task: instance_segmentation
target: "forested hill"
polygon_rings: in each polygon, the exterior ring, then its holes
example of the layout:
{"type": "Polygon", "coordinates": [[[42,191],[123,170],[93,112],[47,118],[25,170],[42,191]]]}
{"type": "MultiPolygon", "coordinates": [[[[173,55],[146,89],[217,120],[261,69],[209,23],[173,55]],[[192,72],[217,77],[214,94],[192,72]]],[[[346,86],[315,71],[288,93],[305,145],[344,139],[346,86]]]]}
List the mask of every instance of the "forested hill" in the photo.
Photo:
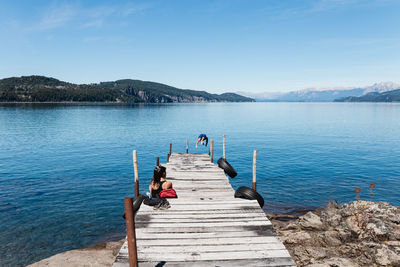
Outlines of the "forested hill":
{"type": "Polygon", "coordinates": [[[159,83],[137,80],[126,79],[109,82],[102,82],[94,84],[76,84],[65,82],[52,78],[41,76],[24,76],[20,77],[13,77],[0,80],[0,102],[119,102],[142,103],[165,103],[188,102],[252,102],[255,100],[233,93],[215,94],[211,94],[204,91],[184,90],[163,84],[159,83]]]}
{"type": "Polygon", "coordinates": [[[365,95],[358,97],[349,97],[337,99],[336,98],[335,102],[400,102],[400,88],[395,90],[380,93],[374,92],[369,93],[365,95]]]}

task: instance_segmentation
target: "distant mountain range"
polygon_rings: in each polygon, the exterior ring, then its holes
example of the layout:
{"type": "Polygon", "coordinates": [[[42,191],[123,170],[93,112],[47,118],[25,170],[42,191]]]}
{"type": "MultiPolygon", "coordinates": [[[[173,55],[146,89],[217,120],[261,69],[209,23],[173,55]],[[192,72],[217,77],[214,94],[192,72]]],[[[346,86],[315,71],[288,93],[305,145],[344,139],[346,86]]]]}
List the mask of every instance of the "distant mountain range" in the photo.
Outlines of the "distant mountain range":
{"type": "Polygon", "coordinates": [[[237,93],[245,96],[254,98],[257,101],[276,101],[305,102],[331,102],[339,99],[343,100],[349,97],[361,97],[371,93],[377,93],[377,94],[395,90],[396,89],[400,88],[400,85],[390,82],[385,82],[383,83],[377,83],[371,86],[364,87],[360,88],[326,88],[316,89],[314,88],[288,92],[284,93],[277,92],[273,93],[255,93],[237,92],[237,93]]]}
{"type": "Polygon", "coordinates": [[[352,96],[339,99],[336,99],[335,102],[400,102],[400,89],[389,91],[388,91],[380,93],[378,92],[371,92],[359,97],[356,97],[352,96]]]}
{"type": "Polygon", "coordinates": [[[184,89],[180,89],[160,83],[146,81],[126,79],[108,82],[103,82],[92,84],[74,84],[43,76],[23,76],[21,77],[13,77],[0,80],[0,102],[118,102],[141,103],[166,103],[189,102],[254,102],[254,99],[242,96],[234,93],[212,94],[205,91],[200,91],[184,89]]]}

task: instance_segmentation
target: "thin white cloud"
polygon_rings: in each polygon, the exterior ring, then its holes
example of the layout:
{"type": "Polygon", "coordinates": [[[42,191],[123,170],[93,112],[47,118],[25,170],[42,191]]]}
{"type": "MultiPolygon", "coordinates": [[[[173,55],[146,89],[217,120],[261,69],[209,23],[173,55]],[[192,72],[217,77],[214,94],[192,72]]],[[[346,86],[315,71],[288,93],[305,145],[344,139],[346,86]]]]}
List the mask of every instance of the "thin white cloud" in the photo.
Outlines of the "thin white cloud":
{"type": "Polygon", "coordinates": [[[104,24],[104,20],[102,19],[95,19],[93,20],[92,20],[82,24],[83,29],[84,28],[97,27],[97,28],[100,27],[104,24]]]}
{"type": "Polygon", "coordinates": [[[104,37],[100,36],[88,36],[90,37],[85,37],[83,40],[83,42],[88,43],[92,42],[96,42],[104,40],[104,37]]]}
{"type": "Polygon", "coordinates": [[[329,10],[338,8],[352,5],[356,4],[360,2],[360,0],[321,0],[314,2],[312,6],[308,10],[308,12],[313,13],[319,12],[323,12],[329,10]]]}
{"type": "Polygon", "coordinates": [[[122,20],[137,12],[145,10],[151,7],[152,3],[151,2],[144,5],[131,5],[133,4],[122,5],[87,7],[86,8],[79,5],[53,5],[46,9],[44,11],[38,23],[35,24],[30,28],[34,30],[49,30],[66,26],[67,25],[79,25],[83,28],[100,27],[111,21],[122,20]]]}
{"type": "Polygon", "coordinates": [[[400,37],[392,37],[388,38],[333,38],[317,40],[312,42],[313,44],[318,45],[327,46],[346,47],[350,46],[355,47],[369,47],[375,45],[375,46],[379,45],[381,47],[385,45],[389,45],[398,46],[400,41],[400,37]]]}
{"type": "Polygon", "coordinates": [[[146,1],[145,3],[139,4],[128,4],[119,10],[121,11],[119,12],[122,17],[127,17],[133,14],[137,13],[150,9],[155,6],[156,2],[154,1],[146,1]]]}
{"type": "Polygon", "coordinates": [[[34,28],[35,28],[39,30],[46,30],[60,27],[65,25],[69,22],[78,14],[78,10],[74,7],[69,5],[64,5],[60,6],[53,6],[46,10],[44,14],[39,22],[34,28]]]}
{"type": "Polygon", "coordinates": [[[283,17],[292,16],[304,16],[317,13],[327,12],[327,11],[359,4],[363,3],[366,0],[314,0],[310,1],[304,1],[301,6],[282,9],[275,9],[275,15],[272,16],[273,19],[278,19],[283,17]]]}

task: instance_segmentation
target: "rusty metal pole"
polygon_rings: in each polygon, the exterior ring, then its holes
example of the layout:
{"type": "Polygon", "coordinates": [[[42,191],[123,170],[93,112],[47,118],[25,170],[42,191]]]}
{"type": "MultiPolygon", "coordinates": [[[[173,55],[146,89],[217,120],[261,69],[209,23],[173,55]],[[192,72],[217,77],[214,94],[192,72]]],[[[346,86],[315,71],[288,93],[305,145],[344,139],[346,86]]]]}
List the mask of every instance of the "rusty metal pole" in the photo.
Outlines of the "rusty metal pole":
{"type": "Polygon", "coordinates": [[[256,190],[256,168],[257,154],[257,150],[254,150],[253,153],[253,178],[252,189],[255,190],[256,190]]]}
{"type": "Polygon", "coordinates": [[[211,163],[213,163],[213,140],[211,138],[210,142],[210,144],[211,156],[210,154],[211,158],[211,163]]]}
{"type": "Polygon", "coordinates": [[[139,185],[138,170],[137,157],[137,153],[135,149],[133,152],[133,156],[134,172],[135,181],[134,182],[135,187],[134,190],[135,200],[138,197],[139,193],[139,185]]]}
{"type": "Polygon", "coordinates": [[[172,143],[170,143],[170,149],[169,154],[172,154],[172,143]]]}
{"type": "Polygon", "coordinates": [[[186,139],[186,153],[188,153],[188,139],[186,139]]]}
{"type": "Polygon", "coordinates": [[[124,200],[125,211],[126,221],[127,241],[128,241],[129,262],[129,266],[132,267],[138,267],[137,252],[136,240],[135,229],[135,221],[133,211],[133,201],[132,197],[125,197],[124,200]]]}
{"type": "Polygon", "coordinates": [[[167,164],[169,162],[170,156],[172,154],[168,154],[167,157],[167,164]]]}
{"type": "Polygon", "coordinates": [[[156,166],[159,166],[159,157],[157,157],[156,160],[156,166]]]}

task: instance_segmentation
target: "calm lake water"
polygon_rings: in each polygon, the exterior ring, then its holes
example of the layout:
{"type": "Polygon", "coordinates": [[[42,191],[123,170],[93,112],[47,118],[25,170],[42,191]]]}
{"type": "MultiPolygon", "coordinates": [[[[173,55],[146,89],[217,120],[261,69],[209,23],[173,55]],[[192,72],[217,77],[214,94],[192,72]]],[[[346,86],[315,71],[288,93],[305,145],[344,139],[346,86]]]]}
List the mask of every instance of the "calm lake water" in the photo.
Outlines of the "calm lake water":
{"type": "Polygon", "coordinates": [[[133,194],[132,150],[138,150],[140,188],[142,192],[146,191],[157,157],[164,163],[171,143],[175,152],[184,152],[186,137],[190,140],[190,152],[208,152],[204,146],[195,151],[194,144],[198,135],[204,133],[214,140],[216,160],[222,155],[222,135],[226,134],[227,160],[238,170],[238,176],[230,181],[234,187],[251,186],[253,149],[258,149],[257,176],[257,188],[266,201],[265,210],[286,211],[310,206],[317,207],[323,206],[330,200],[336,200],[341,203],[356,199],[353,191],[356,186],[362,188],[361,199],[370,199],[368,184],[376,184],[373,199],[400,205],[400,104],[352,103],[214,103],[206,104],[128,105],[106,104],[102,105],[54,104],[0,104],[0,266],[22,266],[66,250],[90,246],[94,243],[121,237],[125,230],[124,221],[121,217],[123,210],[123,198],[133,194]]]}

